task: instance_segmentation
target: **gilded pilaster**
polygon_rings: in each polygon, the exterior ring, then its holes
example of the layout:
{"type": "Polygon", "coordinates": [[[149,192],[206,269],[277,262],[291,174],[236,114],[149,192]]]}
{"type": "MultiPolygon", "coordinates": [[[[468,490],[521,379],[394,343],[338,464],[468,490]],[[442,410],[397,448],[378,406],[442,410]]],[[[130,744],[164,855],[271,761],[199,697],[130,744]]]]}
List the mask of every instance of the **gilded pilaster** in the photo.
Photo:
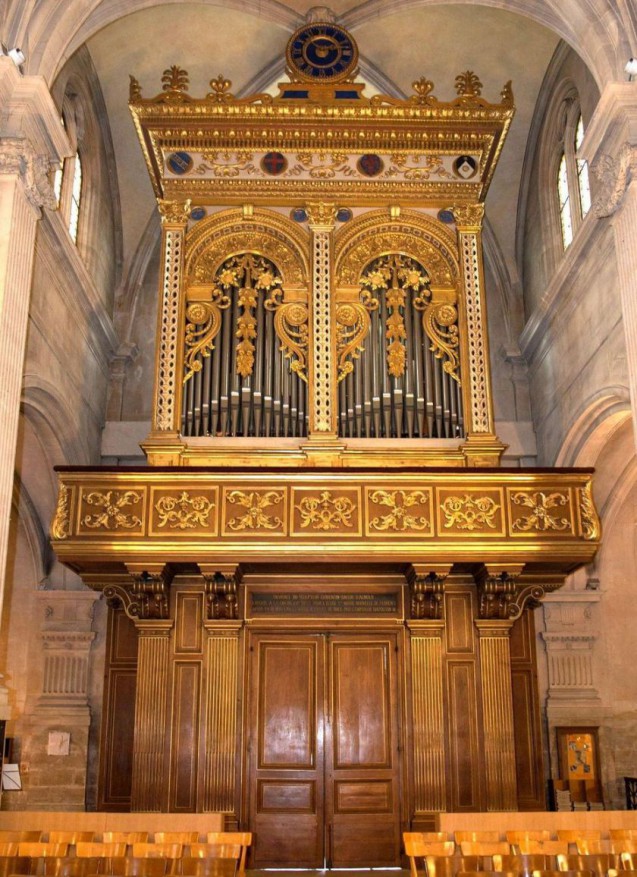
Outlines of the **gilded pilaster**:
{"type": "Polygon", "coordinates": [[[236,810],[235,786],[236,782],[238,670],[239,666],[239,637],[241,622],[221,621],[205,623],[207,635],[206,654],[207,678],[205,700],[205,760],[203,768],[203,798],[201,808],[203,812],[220,812],[233,814],[236,810]]]}
{"type": "Polygon", "coordinates": [[[168,724],[168,680],[170,661],[170,633],[174,622],[164,619],[136,620],[138,635],[138,661],[135,715],[131,811],[159,812],[168,810],[168,761],[166,753],[166,740],[168,724]]]}
{"type": "Polygon", "coordinates": [[[517,788],[511,678],[510,633],[512,622],[490,619],[475,621],[478,632],[484,730],[484,758],[486,782],[485,799],[487,811],[517,811],[517,788]]]}
{"type": "Polygon", "coordinates": [[[153,432],[178,436],[180,419],[179,400],[182,396],[178,391],[181,383],[182,335],[184,298],[182,294],[183,272],[185,253],[185,234],[190,205],[190,201],[178,202],[158,199],[158,205],[162,220],[162,254],[159,291],[160,301],[158,320],[156,364],[155,401],[153,416],[153,432]]]}
{"type": "Polygon", "coordinates": [[[464,319],[466,342],[463,346],[462,365],[464,392],[464,405],[467,428],[467,442],[466,455],[468,464],[473,466],[496,465],[504,449],[495,436],[494,417],[492,397],[482,246],[482,224],[484,216],[484,204],[477,203],[456,206],[453,210],[457,228],[462,284],[461,306],[464,319]]]}
{"type": "Polygon", "coordinates": [[[413,788],[415,813],[446,810],[445,738],[443,696],[443,637],[446,623],[442,620],[410,621],[411,641],[411,692],[413,716],[413,788]]]}
{"type": "Polygon", "coordinates": [[[332,250],[332,240],[336,211],[334,206],[320,202],[308,205],[309,226],[312,234],[311,248],[312,254],[311,317],[312,346],[309,435],[310,440],[328,441],[335,439],[337,434],[336,389],[336,343],[333,331],[334,315],[333,297],[331,292],[333,255],[332,250]]]}

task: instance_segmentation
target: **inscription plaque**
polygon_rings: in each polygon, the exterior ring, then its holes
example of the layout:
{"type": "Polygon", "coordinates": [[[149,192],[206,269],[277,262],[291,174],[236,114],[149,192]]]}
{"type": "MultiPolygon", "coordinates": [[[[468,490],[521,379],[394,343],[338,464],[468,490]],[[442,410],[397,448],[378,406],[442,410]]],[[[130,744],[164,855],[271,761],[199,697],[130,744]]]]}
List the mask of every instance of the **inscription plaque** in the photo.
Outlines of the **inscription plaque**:
{"type": "Polygon", "coordinates": [[[398,593],[310,593],[250,592],[249,614],[254,617],[289,616],[377,616],[394,617],[399,613],[398,593]]]}

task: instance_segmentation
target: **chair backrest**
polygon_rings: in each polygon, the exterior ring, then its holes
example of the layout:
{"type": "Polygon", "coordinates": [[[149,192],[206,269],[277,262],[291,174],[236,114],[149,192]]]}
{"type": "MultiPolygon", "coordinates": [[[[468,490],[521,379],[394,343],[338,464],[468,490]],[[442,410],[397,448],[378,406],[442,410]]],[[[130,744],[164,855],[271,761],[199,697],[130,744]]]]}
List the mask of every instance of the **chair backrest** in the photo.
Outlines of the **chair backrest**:
{"type": "Polygon", "coordinates": [[[126,856],[121,858],[114,858],[109,861],[109,873],[115,877],[164,877],[169,871],[170,866],[167,858],[163,857],[144,857],[126,856]]]}
{"type": "Polygon", "coordinates": [[[49,859],[43,860],[47,863],[54,863],[53,867],[47,869],[48,872],[53,874],[57,877],[87,877],[100,873],[104,873],[104,860],[100,857],[89,857],[85,856],[81,857],[74,856],[72,857],[64,857],[60,859],[49,859]]]}
{"type": "Polygon", "coordinates": [[[499,842],[501,835],[499,831],[475,831],[459,830],[454,832],[455,841],[458,844],[465,842],[477,843],[476,842],[499,842]]]}
{"type": "Polygon", "coordinates": [[[537,841],[529,840],[518,844],[519,852],[524,855],[537,854],[542,854],[550,856],[564,855],[568,854],[569,845],[567,841],[553,840],[537,841]]]}
{"type": "Polygon", "coordinates": [[[252,832],[207,832],[207,842],[210,844],[236,844],[242,846],[238,869],[239,874],[244,875],[246,866],[247,852],[252,843],[252,832]]]}
{"type": "Polygon", "coordinates": [[[405,844],[408,838],[416,840],[417,839],[427,842],[444,842],[449,840],[448,833],[443,831],[437,832],[403,832],[403,840],[405,844]]]}
{"type": "Polygon", "coordinates": [[[579,837],[575,842],[578,855],[597,855],[612,852],[612,845],[613,841],[604,839],[591,839],[593,838],[579,837]]]}
{"type": "Polygon", "coordinates": [[[27,856],[31,858],[62,857],[66,856],[68,852],[68,843],[32,842],[19,842],[18,852],[19,856],[27,856]]]}
{"type": "Polygon", "coordinates": [[[464,841],[460,843],[462,855],[465,856],[491,857],[495,855],[511,855],[510,843],[504,841],[482,841],[472,842],[464,841]]]}
{"type": "Polygon", "coordinates": [[[551,867],[551,857],[541,854],[519,855],[503,855],[495,854],[492,858],[494,870],[500,872],[514,872],[525,877],[529,877],[534,870],[544,870],[551,867]]]}
{"type": "Polygon", "coordinates": [[[637,854],[637,838],[633,840],[629,839],[612,839],[610,842],[611,848],[611,852],[618,854],[625,852],[630,853],[634,855],[637,854]]]}
{"type": "Polygon", "coordinates": [[[107,831],[102,834],[102,842],[107,843],[124,843],[131,845],[135,843],[148,842],[149,832],[145,831],[136,831],[132,832],[120,831],[107,831]]]}
{"type": "Polygon", "coordinates": [[[628,870],[633,870],[637,869],[637,851],[634,852],[630,851],[622,851],[620,854],[620,860],[621,860],[623,869],[628,870]]]}
{"type": "Polygon", "coordinates": [[[7,830],[0,830],[0,843],[14,842],[39,841],[41,840],[41,831],[31,831],[7,830]]]}
{"type": "Polygon", "coordinates": [[[17,839],[14,841],[7,841],[0,839],[0,857],[14,856],[18,855],[19,842],[17,839]]]}
{"type": "Polygon", "coordinates": [[[555,870],[534,870],[532,873],[532,877],[593,877],[592,872],[588,871],[577,871],[569,870],[565,871],[555,870]]]}
{"type": "Polygon", "coordinates": [[[609,831],[609,835],[610,839],[628,840],[632,840],[637,842],[637,829],[614,829],[610,828],[609,831]]]}
{"type": "Polygon", "coordinates": [[[209,853],[205,856],[185,857],[180,860],[180,874],[184,877],[234,877],[237,871],[242,849],[241,845],[222,844],[218,845],[207,845],[209,853]]]}
{"type": "Polygon", "coordinates": [[[133,843],[133,858],[153,858],[176,859],[181,857],[182,853],[183,845],[179,843],[133,843]]]}
{"type": "Polygon", "coordinates": [[[31,858],[24,856],[15,855],[15,856],[0,857],[0,877],[10,877],[10,875],[25,874],[29,874],[31,867],[31,858]]]}
{"type": "Polygon", "coordinates": [[[500,872],[502,871],[468,870],[461,870],[456,873],[456,877],[520,877],[515,871],[500,872]]]}
{"type": "Polygon", "coordinates": [[[587,839],[592,841],[601,840],[601,830],[585,829],[557,829],[557,839],[569,843],[577,843],[578,839],[587,839]]]}
{"type": "Polygon", "coordinates": [[[551,832],[548,830],[533,830],[527,831],[515,830],[506,831],[506,838],[507,842],[513,845],[517,845],[521,842],[527,840],[542,841],[551,840],[551,832]]]}
{"type": "Polygon", "coordinates": [[[598,877],[605,877],[608,873],[609,869],[616,869],[620,867],[620,861],[619,857],[612,854],[593,854],[589,855],[558,855],[558,866],[561,871],[589,871],[598,877]]]}
{"type": "Polygon", "coordinates": [[[125,842],[118,843],[90,842],[78,842],[75,846],[76,856],[80,858],[105,858],[122,857],[126,856],[127,846],[125,842]]]}
{"type": "Polygon", "coordinates": [[[477,856],[462,857],[458,856],[448,857],[449,856],[441,857],[427,855],[425,858],[426,873],[428,877],[456,877],[458,870],[475,871],[479,868],[479,860],[477,856]]]}
{"type": "Polygon", "coordinates": [[[410,869],[412,877],[418,877],[417,859],[429,856],[442,857],[449,857],[454,855],[455,851],[455,843],[452,841],[429,841],[423,840],[419,833],[403,833],[405,852],[410,861],[410,869]]]}
{"type": "Polygon", "coordinates": [[[167,832],[162,831],[154,833],[154,843],[178,843],[184,845],[188,845],[199,842],[199,832],[197,831],[167,832]]]}
{"type": "Polygon", "coordinates": [[[59,831],[55,830],[48,833],[48,843],[64,843],[73,845],[79,842],[90,842],[95,840],[95,833],[91,831],[59,831]]]}

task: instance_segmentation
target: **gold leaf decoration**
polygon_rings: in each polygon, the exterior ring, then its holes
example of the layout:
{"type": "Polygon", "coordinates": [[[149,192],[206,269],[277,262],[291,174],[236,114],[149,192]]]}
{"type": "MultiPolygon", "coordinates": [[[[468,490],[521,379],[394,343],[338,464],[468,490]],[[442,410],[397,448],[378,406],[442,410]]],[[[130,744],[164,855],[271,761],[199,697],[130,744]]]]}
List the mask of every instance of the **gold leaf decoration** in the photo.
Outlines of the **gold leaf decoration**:
{"type": "MultiPolygon", "coordinates": [[[[353,371],[354,366],[352,361],[359,358],[364,349],[363,342],[369,331],[371,323],[367,307],[359,302],[337,304],[336,313],[336,341],[338,372],[338,378],[339,382],[353,371]]],[[[379,306],[375,300],[369,303],[369,311],[379,306]]]]}
{"type": "Polygon", "coordinates": [[[83,519],[84,526],[93,529],[103,528],[113,530],[121,528],[130,529],[141,526],[142,520],[137,516],[123,510],[128,506],[134,506],[141,502],[142,494],[131,490],[122,492],[111,490],[104,493],[97,491],[92,491],[85,496],[85,503],[95,506],[101,510],[92,515],[86,515],[83,519]]]}
{"type": "Polygon", "coordinates": [[[517,518],[512,525],[512,530],[531,531],[529,530],[547,531],[551,530],[560,531],[570,528],[570,522],[567,518],[551,515],[549,510],[569,505],[568,495],[557,492],[546,495],[543,491],[531,492],[524,492],[520,491],[511,495],[511,500],[513,504],[531,509],[531,514],[517,518]]]}
{"type": "Polygon", "coordinates": [[[467,70],[456,76],[455,83],[456,92],[460,97],[475,98],[481,95],[483,85],[478,76],[473,71],[467,70]]]}
{"type": "Polygon", "coordinates": [[[178,529],[182,530],[208,526],[210,514],[215,504],[203,496],[191,497],[186,491],[182,491],[178,497],[170,496],[163,496],[154,504],[159,517],[158,527],[168,526],[173,529],[178,529]]]}
{"type": "Polygon", "coordinates": [[[226,499],[230,503],[239,505],[247,510],[243,515],[232,518],[228,522],[228,526],[231,530],[238,531],[263,529],[272,530],[281,528],[283,523],[280,517],[268,515],[265,510],[282,502],[284,496],[282,492],[274,491],[268,491],[264,492],[252,491],[246,493],[236,490],[228,492],[226,499]]]}
{"type": "Polygon", "coordinates": [[[214,347],[213,341],[218,333],[221,325],[221,310],[227,309],[232,301],[217,287],[213,287],[210,291],[210,300],[191,302],[186,309],[186,325],[184,339],[186,350],[184,360],[186,372],[183,380],[184,384],[197,372],[203,367],[203,357],[209,357],[214,347]]]}
{"type": "Polygon", "coordinates": [[[369,495],[371,502],[385,507],[391,510],[385,515],[379,515],[371,520],[370,527],[381,531],[392,529],[396,531],[415,530],[422,530],[429,526],[429,520],[423,515],[416,515],[408,511],[416,506],[423,506],[428,502],[429,496],[422,491],[410,491],[398,490],[394,491],[376,490],[369,495]]]}
{"type": "Polygon", "coordinates": [[[70,534],[70,489],[64,485],[60,485],[58,500],[56,511],[51,527],[51,536],[53,539],[60,540],[66,539],[70,534]]]}
{"type": "Polygon", "coordinates": [[[322,491],[318,497],[312,496],[305,496],[296,507],[300,514],[302,527],[325,531],[352,526],[352,516],[356,509],[352,500],[344,496],[333,497],[330,491],[322,491]]]}
{"type": "Polygon", "coordinates": [[[496,527],[495,517],[501,506],[488,496],[476,497],[466,493],[462,496],[455,495],[447,497],[441,505],[445,518],[444,527],[448,529],[454,526],[458,529],[471,531],[483,529],[487,527],[492,529],[496,527]]]}
{"type": "Polygon", "coordinates": [[[590,482],[584,487],[579,489],[579,494],[580,514],[583,538],[589,541],[595,540],[600,538],[600,525],[593,501],[592,494],[592,486],[590,482]]]}

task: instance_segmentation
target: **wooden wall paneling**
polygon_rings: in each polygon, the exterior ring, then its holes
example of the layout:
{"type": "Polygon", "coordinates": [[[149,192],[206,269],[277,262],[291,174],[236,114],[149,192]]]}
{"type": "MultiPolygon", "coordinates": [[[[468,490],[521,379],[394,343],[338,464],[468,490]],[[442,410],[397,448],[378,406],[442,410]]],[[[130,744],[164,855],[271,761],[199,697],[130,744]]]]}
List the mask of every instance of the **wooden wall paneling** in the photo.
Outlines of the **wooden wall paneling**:
{"type": "Polygon", "coordinates": [[[485,783],[485,810],[490,811],[511,811],[517,809],[517,790],[515,760],[515,745],[513,725],[513,709],[509,639],[511,622],[498,620],[476,620],[479,642],[484,751],[485,783]]]}
{"type": "Polygon", "coordinates": [[[169,726],[167,712],[169,688],[170,650],[170,636],[173,622],[169,620],[136,620],[139,637],[137,684],[135,707],[135,730],[132,784],[131,811],[161,812],[168,809],[168,780],[169,774],[166,755],[166,730],[169,726]]]}
{"type": "Polygon", "coordinates": [[[546,801],[542,754],[542,737],[539,695],[537,685],[537,660],[535,644],[535,620],[533,611],[525,611],[513,625],[510,638],[514,733],[515,741],[517,788],[518,792],[517,803],[519,811],[545,810],[546,801]]]}
{"type": "Polygon", "coordinates": [[[238,714],[239,660],[239,641],[241,622],[224,621],[204,622],[205,632],[205,658],[206,676],[203,715],[204,727],[203,768],[201,772],[200,809],[204,812],[222,812],[228,815],[230,823],[238,823],[238,797],[236,793],[238,746],[237,722],[238,714]]]}
{"type": "Polygon", "coordinates": [[[413,816],[418,819],[418,814],[446,809],[447,793],[445,764],[446,760],[443,676],[443,638],[445,621],[415,621],[410,623],[411,637],[411,685],[413,769],[413,816]]]}
{"type": "Polygon", "coordinates": [[[445,665],[444,669],[446,710],[447,772],[449,779],[447,786],[447,809],[453,812],[478,811],[482,809],[482,785],[483,757],[479,743],[481,730],[477,692],[479,668],[477,664],[476,634],[474,619],[476,614],[475,587],[450,582],[445,588],[445,665]]]}
{"type": "Polygon", "coordinates": [[[169,808],[171,812],[195,812],[197,804],[197,779],[198,775],[200,699],[201,691],[201,661],[176,661],[173,666],[173,681],[172,702],[170,803],[169,808]]]}
{"type": "Polygon", "coordinates": [[[98,809],[106,811],[129,811],[131,803],[131,782],[133,758],[134,724],[134,711],[130,706],[135,702],[138,641],[135,625],[126,615],[122,608],[110,608],[108,615],[103,716],[100,749],[100,760],[98,798],[98,809]]]}

